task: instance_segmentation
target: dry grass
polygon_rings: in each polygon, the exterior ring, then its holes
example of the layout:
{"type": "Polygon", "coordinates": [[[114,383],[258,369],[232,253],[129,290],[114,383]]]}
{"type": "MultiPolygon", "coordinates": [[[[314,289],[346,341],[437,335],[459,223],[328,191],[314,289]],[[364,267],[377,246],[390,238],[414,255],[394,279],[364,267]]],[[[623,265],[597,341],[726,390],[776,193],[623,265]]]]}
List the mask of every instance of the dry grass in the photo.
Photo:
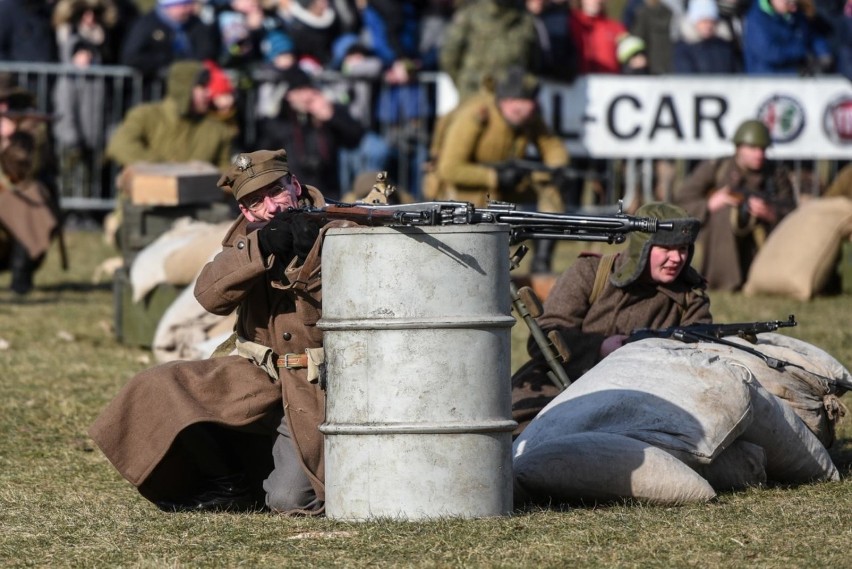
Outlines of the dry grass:
{"type": "MultiPolygon", "coordinates": [[[[0,352],[0,518],[0,565],[10,567],[278,567],[286,566],[493,567],[623,566],[628,567],[712,566],[809,567],[847,566],[852,524],[852,485],[846,480],[852,466],[852,431],[845,425],[833,454],[845,477],[843,482],[788,488],[769,488],[724,495],[712,504],[667,508],[628,503],[604,507],[527,511],[507,518],[406,523],[387,520],[356,524],[320,519],[290,519],[269,515],[164,514],[138,496],[92,445],[84,432],[96,415],[129,376],[151,364],[147,351],[116,344],[112,332],[113,305],[110,284],[91,284],[94,267],[113,252],[92,233],[69,233],[72,269],[62,273],[54,250],[37,278],[38,290],[21,302],[8,292],[8,275],[0,276],[0,337],[11,344],[0,352]]],[[[801,324],[790,333],[825,348],[848,365],[852,364],[852,310],[848,297],[823,298],[807,304],[772,298],[746,299],[738,295],[713,295],[714,312],[719,320],[776,319],[795,312],[801,324]]],[[[524,330],[515,327],[515,365],[523,358],[524,330]]],[[[558,269],[568,265],[577,248],[559,246],[558,269]]]]}

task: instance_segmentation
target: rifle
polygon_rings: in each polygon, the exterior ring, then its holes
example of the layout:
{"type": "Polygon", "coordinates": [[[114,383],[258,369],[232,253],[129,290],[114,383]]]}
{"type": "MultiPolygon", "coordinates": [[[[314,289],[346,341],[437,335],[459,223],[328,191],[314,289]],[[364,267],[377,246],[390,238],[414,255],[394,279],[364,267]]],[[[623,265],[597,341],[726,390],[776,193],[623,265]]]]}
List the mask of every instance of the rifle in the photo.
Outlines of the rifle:
{"type": "Polygon", "coordinates": [[[789,315],[786,321],[779,320],[758,322],[723,324],[697,324],[659,329],[642,328],[633,331],[625,341],[627,343],[649,338],[671,338],[687,343],[696,343],[703,340],[733,347],[761,358],[773,369],[781,369],[786,366],[793,364],[767,356],[756,350],[744,345],[725,340],[724,337],[737,336],[753,344],[757,343],[757,333],[771,332],[784,327],[792,327],[797,325],[794,315],[789,315]]]}
{"type": "Polygon", "coordinates": [[[508,202],[490,202],[486,208],[475,208],[471,203],[455,201],[436,201],[407,204],[386,204],[346,203],[329,201],[330,205],[320,208],[311,207],[291,208],[292,212],[306,215],[319,222],[334,220],[349,220],[363,225],[380,226],[439,226],[463,224],[502,223],[510,225],[510,244],[516,244],[529,239],[546,239],[607,242],[611,244],[624,242],[628,233],[635,231],[652,233],[662,230],[673,230],[673,222],[661,222],[655,218],[631,216],[623,213],[620,201],[617,213],[610,215],[584,215],[518,211],[516,205],[508,202]]]}
{"type": "MultiPolygon", "coordinates": [[[[561,362],[567,361],[570,353],[561,335],[555,329],[546,335],[535,319],[543,313],[542,305],[532,289],[526,286],[519,288],[510,279],[510,292],[513,306],[518,316],[522,318],[530,331],[531,336],[539,347],[550,370],[546,375],[551,382],[561,390],[566,389],[571,382],[561,362]]],[[[528,247],[522,244],[510,258],[510,270],[517,268],[524,255],[528,252],[528,247]]]]}

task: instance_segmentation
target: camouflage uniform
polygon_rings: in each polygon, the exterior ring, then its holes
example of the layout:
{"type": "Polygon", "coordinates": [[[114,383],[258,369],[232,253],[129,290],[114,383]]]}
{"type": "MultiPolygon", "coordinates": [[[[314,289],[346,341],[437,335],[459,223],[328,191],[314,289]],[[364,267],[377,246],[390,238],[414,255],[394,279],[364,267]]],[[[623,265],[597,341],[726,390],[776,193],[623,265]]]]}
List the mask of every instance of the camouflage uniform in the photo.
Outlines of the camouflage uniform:
{"type": "Polygon", "coordinates": [[[564,207],[560,191],[549,180],[549,174],[533,175],[520,185],[515,195],[501,195],[498,191],[497,171],[494,167],[488,165],[523,157],[529,143],[537,148],[545,165],[552,167],[567,166],[569,159],[563,141],[549,130],[538,111],[527,125],[519,129],[513,128],[501,115],[495,95],[482,91],[453,112],[445,131],[437,160],[437,175],[441,182],[441,192],[438,199],[455,199],[472,202],[481,208],[487,200],[529,201],[524,195],[531,188],[537,194],[538,210],[548,212],[563,212],[564,207]]]}
{"type": "Polygon", "coordinates": [[[540,56],[534,18],[523,10],[508,6],[498,0],[482,0],[465,6],[457,11],[448,29],[440,55],[440,68],[452,77],[462,102],[477,92],[484,78],[513,65],[519,65],[532,72],[538,71],[540,56]]]}

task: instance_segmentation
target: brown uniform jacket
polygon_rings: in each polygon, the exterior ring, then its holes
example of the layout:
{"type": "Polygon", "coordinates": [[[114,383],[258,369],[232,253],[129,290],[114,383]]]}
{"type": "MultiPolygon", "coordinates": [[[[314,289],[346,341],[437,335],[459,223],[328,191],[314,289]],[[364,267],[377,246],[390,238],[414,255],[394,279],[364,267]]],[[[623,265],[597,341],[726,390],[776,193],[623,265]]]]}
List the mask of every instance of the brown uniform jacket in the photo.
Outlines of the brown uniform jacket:
{"type": "MultiPolygon", "coordinates": [[[[144,371],[131,379],[90,428],[90,435],[117,469],[149,499],[155,500],[173,496],[176,488],[192,482],[180,480],[180,458],[169,452],[169,461],[162,461],[180,431],[197,422],[213,422],[248,433],[274,436],[283,408],[294,443],[301,456],[304,468],[320,500],[324,500],[323,438],[317,428],[324,419],[324,393],[318,384],[308,382],[306,369],[279,369],[279,379],[275,381],[260,367],[242,356],[230,355],[201,361],[171,362],[144,371]]],[[[282,275],[279,264],[262,258],[254,235],[246,232],[248,221],[240,217],[223,240],[223,250],[201,271],[194,291],[200,304],[213,313],[225,315],[238,308],[236,333],[243,338],[271,348],[275,354],[299,353],[322,345],[322,332],[315,326],[321,314],[320,238],[301,267],[292,262],[282,275]]],[[[308,187],[310,203],[321,207],[325,201],[316,189],[308,187]]],[[[265,448],[265,454],[249,459],[264,464],[270,460],[271,444],[265,448]]],[[[341,226],[345,222],[332,222],[325,227],[341,226]]]]}
{"type": "Polygon", "coordinates": [[[730,207],[725,207],[711,214],[707,210],[707,199],[716,191],[725,186],[735,190],[740,188],[752,192],[762,192],[776,207],[779,221],[795,207],[795,194],[787,169],[768,162],[761,172],[742,171],[735,163],[733,158],[704,161],[698,165],[675,194],[674,203],[684,208],[690,216],[697,218],[703,223],[698,240],[698,270],[706,278],[710,289],[735,290],[742,285],[763,238],[773,229],[774,225],[748,218],[740,227],[736,221],[737,211],[730,207]]]}
{"type": "MultiPolygon", "coordinates": [[[[529,144],[537,148],[544,164],[553,167],[566,166],[569,160],[567,151],[562,140],[551,132],[538,112],[525,127],[515,130],[501,115],[494,94],[483,91],[469,100],[453,111],[442,137],[437,159],[437,175],[451,193],[441,199],[458,199],[471,202],[480,207],[485,204],[487,194],[493,200],[513,199],[515,196],[501,196],[497,190],[497,174],[493,165],[511,159],[523,158],[529,144]]],[[[551,196],[545,197],[540,193],[539,209],[543,211],[562,211],[561,200],[556,189],[550,188],[551,196]],[[555,203],[543,206],[542,199],[555,203]]]]}
{"type": "MultiPolygon", "coordinates": [[[[616,287],[608,280],[594,303],[589,304],[600,260],[598,256],[582,256],[559,277],[544,303],[544,312],[537,320],[544,331],[559,330],[570,351],[570,359],[565,364],[567,374],[574,381],[600,361],[599,348],[606,337],[618,334],[628,335],[638,327],[663,328],[670,326],[712,322],[712,318],[703,280],[693,269],[687,267],[672,285],[647,284],[637,281],[623,288],[616,287]]],[[[560,391],[545,378],[548,367],[537,345],[531,339],[528,347],[532,360],[518,371],[513,378],[513,416],[522,428],[560,391]]],[[[622,258],[616,258],[613,268],[619,267],[622,258]]]]}
{"type": "Polygon", "coordinates": [[[33,180],[24,181],[14,186],[4,184],[0,179],[0,231],[5,231],[23,246],[31,259],[37,259],[46,253],[58,222],[48,190],[40,182],[33,180]]]}

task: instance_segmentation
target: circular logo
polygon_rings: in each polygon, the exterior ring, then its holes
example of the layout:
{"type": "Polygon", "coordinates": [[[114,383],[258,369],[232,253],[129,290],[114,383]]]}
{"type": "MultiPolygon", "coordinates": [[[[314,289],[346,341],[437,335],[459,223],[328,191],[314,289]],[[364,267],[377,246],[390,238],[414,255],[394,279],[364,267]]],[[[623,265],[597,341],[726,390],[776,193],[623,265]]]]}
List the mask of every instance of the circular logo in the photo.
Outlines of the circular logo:
{"type": "Polygon", "coordinates": [[[830,102],[826,108],[823,118],[823,127],[826,135],[834,144],[844,145],[852,143],[852,97],[847,95],[843,95],[830,102]]]}
{"type": "Polygon", "coordinates": [[[760,106],[756,116],[768,127],[772,141],[778,143],[787,143],[796,139],[804,129],[805,123],[805,111],[801,103],[791,96],[783,95],[774,95],[760,106]]]}

